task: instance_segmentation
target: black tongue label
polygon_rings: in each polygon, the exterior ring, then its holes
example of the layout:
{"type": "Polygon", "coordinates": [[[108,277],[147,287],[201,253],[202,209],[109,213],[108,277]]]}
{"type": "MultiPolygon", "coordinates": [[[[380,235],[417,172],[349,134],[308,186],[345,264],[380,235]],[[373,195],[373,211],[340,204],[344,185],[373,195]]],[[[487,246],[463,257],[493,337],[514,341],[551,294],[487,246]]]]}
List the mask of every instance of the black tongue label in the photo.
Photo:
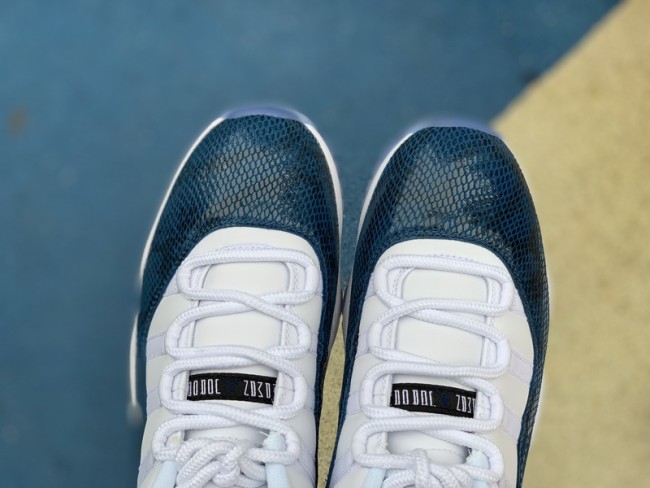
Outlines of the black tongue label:
{"type": "Polygon", "coordinates": [[[436,385],[416,383],[393,384],[390,406],[413,412],[422,412],[472,418],[474,413],[476,393],[456,388],[436,385]]]}
{"type": "Polygon", "coordinates": [[[210,400],[231,400],[261,403],[273,405],[276,378],[256,375],[232,373],[203,373],[189,375],[187,400],[193,401],[210,400]]]}

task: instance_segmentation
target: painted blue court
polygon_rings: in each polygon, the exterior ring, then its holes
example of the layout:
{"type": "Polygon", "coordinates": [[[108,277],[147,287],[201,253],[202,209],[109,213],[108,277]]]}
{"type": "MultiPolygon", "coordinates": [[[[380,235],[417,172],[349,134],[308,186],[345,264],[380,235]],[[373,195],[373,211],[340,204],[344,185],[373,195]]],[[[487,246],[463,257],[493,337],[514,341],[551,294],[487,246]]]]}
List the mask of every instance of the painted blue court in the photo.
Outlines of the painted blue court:
{"type": "Polygon", "coordinates": [[[223,111],[243,104],[278,103],[299,109],[313,120],[330,145],[339,166],[345,202],[344,274],[350,269],[356,224],[364,190],[380,155],[410,124],[432,115],[458,115],[488,122],[526,87],[568,52],[617,1],[537,0],[529,2],[439,1],[320,2],[317,7],[307,2],[189,2],[73,1],[43,2],[28,0],[0,4],[0,407],[0,463],[3,487],[134,487],[139,456],[139,429],[127,426],[127,345],[138,298],[135,282],[144,243],[159,204],[178,162],[201,129],[223,111]]]}

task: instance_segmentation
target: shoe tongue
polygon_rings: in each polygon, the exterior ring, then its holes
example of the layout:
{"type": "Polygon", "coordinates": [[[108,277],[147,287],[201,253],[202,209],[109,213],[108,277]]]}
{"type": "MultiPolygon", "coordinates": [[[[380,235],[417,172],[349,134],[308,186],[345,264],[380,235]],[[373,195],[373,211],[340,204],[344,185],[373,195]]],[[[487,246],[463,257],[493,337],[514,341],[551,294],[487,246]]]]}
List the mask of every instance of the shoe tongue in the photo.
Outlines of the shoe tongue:
{"type": "MultiPolygon", "coordinates": [[[[262,365],[212,370],[191,371],[187,389],[187,399],[195,401],[206,401],[233,405],[243,409],[252,409],[273,403],[274,393],[277,371],[262,365]]],[[[241,313],[205,318],[197,321],[194,328],[193,343],[194,347],[202,347],[226,345],[245,346],[266,350],[280,344],[282,325],[280,321],[257,311],[249,311],[241,313]]],[[[209,289],[234,290],[258,295],[287,291],[290,277],[286,266],[280,263],[229,263],[211,266],[203,278],[202,288],[209,289]]],[[[201,437],[228,437],[248,440],[256,444],[262,442],[264,436],[259,430],[247,427],[238,426],[228,428],[187,431],[186,439],[201,437]]]]}
{"type": "MultiPolygon", "coordinates": [[[[453,327],[422,321],[409,316],[399,320],[395,336],[395,345],[398,350],[422,356],[446,365],[480,365],[484,339],[474,334],[453,327]]],[[[443,378],[409,375],[393,375],[391,405],[413,412],[442,414],[458,417],[473,417],[475,394],[474,390],[456,382],[443,378]]],[[[487,294],[486,282],[478,277],[448,272],[416,269],[405,275],[401,284],[402,296],[405,300],[430,299],[447,299],[485,301],[487,294]]],[[[420,448],[426,450],[431,461],[440,464],[459,464],[464,462],[469,454],[467,449],[429,436],[419,432],[397,432],[388,434],[388,451],[398,454],[420,448]]],[[[476,315],[464,314],[477,320],[476,315]]],[[[400,279],[396,273],[395,280],[400,279]]]]}

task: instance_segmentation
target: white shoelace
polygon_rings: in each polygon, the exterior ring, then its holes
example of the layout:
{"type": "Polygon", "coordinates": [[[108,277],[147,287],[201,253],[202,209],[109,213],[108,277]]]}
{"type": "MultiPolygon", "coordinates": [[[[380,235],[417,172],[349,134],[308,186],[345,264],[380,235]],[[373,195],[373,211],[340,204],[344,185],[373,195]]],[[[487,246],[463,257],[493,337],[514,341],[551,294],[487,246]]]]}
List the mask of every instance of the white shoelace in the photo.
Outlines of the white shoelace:
{"type": "Polygon", "coordinates": [[[357,430],[353,439],[352,454],[356,463],[371,469],[365,488],[400,488],[411,486],[418,488],[478,488],[496,486],[503,475],[503,459],[498,447],[478,434],[494,430],[501,426],[504,410],[503,401],[498,391],[488,380],[500,376],[507,370],[510,359],[510,348],[507,340],[490,322],[510,309],[514,299],[514,286],[507,272],[499,268],[463,259],[444,256],[393,256],[379,263],[374,274],[373,284],[376,294],[388,308],[368,330],[368,351],[382,362],[370,369],[361,384],[360,403],[363,412],[370,420],[357,430]],[[384,329],[407,315],[422,321],[456,328],[484,337],[492,349],[493,364],[482,366],[457,366],[439,363],[423,357],[391,348],[384,329]],[[394,374],[399,374],[448,379],[477,391],[476,418],[416,414],[388,406],[388,398],[380,404],[372,398],[379,380],[390,381],[394,374]],[[390,293],[388,287],[388,273],[395,269],[420,269],[452,272],[481,277],[500,287],[497,298],[486,303],[466,300],[438,299],[422,299],[407,301],[390,293]],[[437,439],[467,448],[472,453],[463,465],[441,465],[430,462],[424,450],[419,449],[403,454],[368,452],[369,439],[384,440],[378,444],[384,446],[387,433],[401,431],[419,431],[437,439]],[[488,319],[481,321],[463,314],[477,315],[488,319]]]}
{"type": "Polygon", "coordinates": [[[154,459],[172,466],[171,486],[182,488],[200,488],[210,483],[220,487],[240,486],[246,488],[255,488],[268,483],[268,487],[287,487],[286,466],[296,462],[301,451],[299,435],[284,421],[295,416],[305,405],[308,395],[308,386],[301,372],[291,361],[303,357],[310,350],[312,335],[309,326],[291,310],[292,306],[308,302],[321,289],[318,269],[309,256],[301,252],[258,245],[248,245],[228,248],[187,258],[177,270],[177,291],[198,305],[177,316],[165,335],[165,350],[174,360],[163,372],[159,387],[161,404],[176,416],[160,425],[153,436],[152,449],[154,459]],[[189,371],[212,370],[218,371],[254,365],[263,365],[279,372],[274,405],[247,410],[235,406],[203,401],[190,401],[185,398],[189,371]],[[243,345],[232,345],[201,347],[183,346],[190,343],[195,322],[201,319],[246,312],[253,310],[276,319],[295,330],[295,344],[274,346],[266,351],[243,345]],[[193,271],[227,263],[252,263],[278,262],[304,270],[304,288],[258,296],[238,291],[192,287],[193,271]],[[184,439],[185,431],[223,428],[246,425],[270,433],[263,446],[256,446],[245,440],[225,437],[184,439]],[[287,382],[286,390],[294,390],[290,403],[279,402],[280,376],[287,382]],[[173,435],[181,445],[167,445],[173,435]]]}

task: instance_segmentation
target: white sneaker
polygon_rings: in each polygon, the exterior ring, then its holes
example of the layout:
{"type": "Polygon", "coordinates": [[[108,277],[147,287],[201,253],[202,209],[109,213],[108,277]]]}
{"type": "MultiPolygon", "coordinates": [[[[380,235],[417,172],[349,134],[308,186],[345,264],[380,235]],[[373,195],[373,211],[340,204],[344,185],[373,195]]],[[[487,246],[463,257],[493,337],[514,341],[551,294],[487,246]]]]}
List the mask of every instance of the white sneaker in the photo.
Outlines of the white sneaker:
{"type": "Polygon", "coordinates": [[[548,330],[548,294],[541,237],[531,197],[516,161],[500,138],[477,130],[459,126],[420,129],[400,142],[383,163],[366,198],[359,231],[353,274],[345,305],[346,357],[337,448],[328,483],[330,488],[520,487],[539,397],[548,330]]]}
{"type": "Polygon", "coordinates": [[[141,307],[132,349],[147,372],[139,397],[146,400],[147,419],[143,437],[138,486],[143,488],[249,487],[266,486],[276,488],[315,486],[317,433],[325,366],[339,315],[339,250],[342,209],[341,193],[334,161],[323,141],[310,122],[294,112],[272,109],[232,113],[213,122],[191,148],[172,183],[150,236],[143,261],[141,307]]]}

